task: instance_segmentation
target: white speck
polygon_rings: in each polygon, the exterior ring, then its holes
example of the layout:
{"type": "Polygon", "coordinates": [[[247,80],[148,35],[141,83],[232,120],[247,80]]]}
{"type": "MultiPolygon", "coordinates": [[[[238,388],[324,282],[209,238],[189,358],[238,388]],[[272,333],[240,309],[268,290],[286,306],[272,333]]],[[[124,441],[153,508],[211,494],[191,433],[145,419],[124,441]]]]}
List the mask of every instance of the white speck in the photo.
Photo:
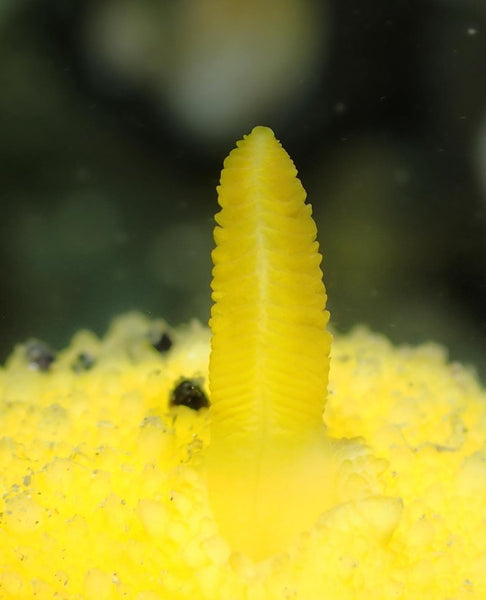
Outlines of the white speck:
{"type": "Polygon", "coordinates": [[[478,32],[478,29],[474,27],[469,27],[467,30],[467,34],[471,36],[475,36],[478,32]]]}

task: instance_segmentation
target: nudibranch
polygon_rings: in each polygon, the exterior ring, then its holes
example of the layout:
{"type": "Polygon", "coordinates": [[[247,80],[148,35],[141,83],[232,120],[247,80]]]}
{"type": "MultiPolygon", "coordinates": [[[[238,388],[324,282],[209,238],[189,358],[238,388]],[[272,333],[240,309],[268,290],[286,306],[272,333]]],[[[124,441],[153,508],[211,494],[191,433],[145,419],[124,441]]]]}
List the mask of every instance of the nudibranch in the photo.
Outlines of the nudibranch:
{"type": "Polygon", "coordinates": [[[486,599],[486,394],[473,372],[457,364],[448,364],[443,349],[436,345],[394,348],[386,339],[361,327],[346,335],[330,336],[315,225],[292,161],[268,128],[256,127],[229,155],[222,171],[215,238],[211,331],[196,322],[177,329],[134,312],[117,318],[103,339],[83,330],[57,355],[38,340],[17,346],[0,373],[0,597],[10,599],[173,600],[374,599],[486,599]]]}

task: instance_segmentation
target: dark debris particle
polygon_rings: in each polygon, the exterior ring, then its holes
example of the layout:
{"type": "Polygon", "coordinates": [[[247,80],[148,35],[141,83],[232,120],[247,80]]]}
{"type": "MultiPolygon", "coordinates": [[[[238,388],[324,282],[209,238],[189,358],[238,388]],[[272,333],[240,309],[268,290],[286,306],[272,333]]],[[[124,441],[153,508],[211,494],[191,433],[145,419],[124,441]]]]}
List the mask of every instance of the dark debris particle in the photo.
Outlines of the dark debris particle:
{"type": "Polygon", "coordinates": [[[167,352],[172,347],[173,343],[172,339],[167,332],[162,332],[156,336],[155,334],[151,336],[151,341],[152,345],[158,352],[163,353],[167,352]]]}
{"type": "Polygon", "coordinates": [[[96,361],[94,357],[88,353],[84,352],[80,352],[72,364],[71,367],[76,373],[80,373],[91,369],[94,365],[96,361]]]}
{"type": "Polygon", "coordinates": [[[55,359],[55,354],[46,343],[36,339],[31,339],[26,342],[25,347],[26,358],[29,364],[32,369],[44,372],[48,371],[52,363],[55,359]]]}
{"type": "Polygon", "coordinates": [[[209,407],[209,400],[202,389],[199,380],[184,379],[179,382],[171,393],[170,404],[172,406],[178,406],[183,405],[196,411],[201,409],[209,407]]]}

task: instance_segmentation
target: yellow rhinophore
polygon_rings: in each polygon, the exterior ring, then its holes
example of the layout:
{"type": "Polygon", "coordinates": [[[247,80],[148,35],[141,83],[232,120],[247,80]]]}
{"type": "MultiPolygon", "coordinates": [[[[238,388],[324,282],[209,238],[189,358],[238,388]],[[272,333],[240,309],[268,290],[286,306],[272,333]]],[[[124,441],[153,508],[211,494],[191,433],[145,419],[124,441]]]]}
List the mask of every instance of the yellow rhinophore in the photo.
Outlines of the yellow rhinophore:
{"type": "Polygon", "coordinates": [[[321,513],[344,500],[336,491],[337,472],[344,459],[363,452],[358,444],[334,442],[326,436],[323,420],[327,391],[331,337],[326,328],[329,317],[316,237],[317,230],[294,164],[271,130],[261,126],[256,128],[238,144],[225,161],[218,193],[221,210],[216,216],[212,306],[210,324],[212,335],[209,374],[211,397],[211,441],[207,457],[208,487],[212,506],[221,531],[235,550],[242,551],[256,559],[265,558],[287,545],[300,533],[313,526],[321,513]]]}

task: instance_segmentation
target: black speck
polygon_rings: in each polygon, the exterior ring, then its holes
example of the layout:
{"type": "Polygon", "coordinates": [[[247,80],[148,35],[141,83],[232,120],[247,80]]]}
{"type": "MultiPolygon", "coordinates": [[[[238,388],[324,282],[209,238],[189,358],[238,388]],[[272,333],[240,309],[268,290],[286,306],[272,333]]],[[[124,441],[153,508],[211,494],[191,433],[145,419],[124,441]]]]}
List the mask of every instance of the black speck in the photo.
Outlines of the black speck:
{"type": "Polygon", "coordinates": [[[80,352],[72,364],[71,368],[77,373],[89,370],[94,366],[95,362],[95,358],[91,355],[85,352],[80,352]]]}
{"type": "Polygon", "coordinates": [[[200,386],[200,382],[196,380],[182,379],[176,386],[172,392],[170,400],[170,406],[178,406],[183,405],[194,410],[198,410],[209,407],[209,402],[207,397],[200,386]]]}
{"type": "Polygon", "coordinates": [[[167,352],[172,347],[173,343],[172,339],[167,332],[163,332],[158,336],[153,336],[152,345],[158,352],[163,353],[167,352]]]}
{"type": "Polygon", "coordinates": [[[30,367],[35,370],[39,370],[45,372],[49,370],[50,366],[55,359],[55,353],[50,349],[48,345],[41,341],[36,339],[31,339],[26,342],[25,349],[26,357],[30,367]]]}

